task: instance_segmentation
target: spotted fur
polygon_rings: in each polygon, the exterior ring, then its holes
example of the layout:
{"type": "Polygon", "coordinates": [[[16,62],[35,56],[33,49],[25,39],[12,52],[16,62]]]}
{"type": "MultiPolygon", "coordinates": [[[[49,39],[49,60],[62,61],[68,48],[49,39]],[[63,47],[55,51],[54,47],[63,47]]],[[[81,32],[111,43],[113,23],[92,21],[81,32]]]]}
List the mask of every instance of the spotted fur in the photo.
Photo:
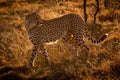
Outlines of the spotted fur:
{"type": "Polygon", "coordinates": [[[88,31],[85,23],[81,17],[77,14],[68,14],[61,17],[56,18],[48,20],[45,20],[41,18],[38,14],[34,12],[35,13],[32,13],[26,16],[26,21],[25,19],[26,24],[26,28],[28,32],[29,37],[33,44],[34,45],[33,50],[30,61],[29,65],[30,64],[32,67],[34,64],[34,63],[36,52],[38,48],[39,47],[41,51],[41,52],[46,58],[48,61],[48,55],[44,47],[44,43],[48,43],[54,41],[64,38],[66,38],[67,35],[68,37],[68,33],[71,35],[73,35],[75,42],[76,47],[81,46],[81,49],[82,47],[87,54],[89,50],[89,49],[85,44],[84,39],[83,41],[83,37],[87,37],[89,41],[90,40],[93,43],[99,43],[104,40],[107,36],[108,35],[103,35],[100,39],[94,40],[91,38],[88,31]]]}

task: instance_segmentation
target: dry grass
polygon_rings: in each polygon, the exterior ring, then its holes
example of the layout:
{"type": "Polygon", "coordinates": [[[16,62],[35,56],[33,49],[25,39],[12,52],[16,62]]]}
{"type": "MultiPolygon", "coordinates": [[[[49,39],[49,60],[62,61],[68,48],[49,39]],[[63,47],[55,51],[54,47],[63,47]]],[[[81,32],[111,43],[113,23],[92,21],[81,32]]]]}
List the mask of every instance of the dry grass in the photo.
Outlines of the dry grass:
{"type": "Polygon", "coordinates": [[[54,3],[53,5],[53,0],[47,1],[45,2],[41,0],[40,1],[36,1],[33,3],[29,2],[29,0],[15,0],[15,2],[9,2],[9,5],[5,0],[1,0],[0,3],[1,4],[0,9],[0,79],[3,80],[119,80],[120,78],[120,58],[119,60],[120,54],[120,28],[119,24],[120,20],[120,10],[115,10],[115,12],[111,13],[112,9],[108,9],[106,10],[103,6],[103,0],[100,1],[100,6],[101,12],[98,14],[97,19],[97,23],[96,25],[92,24],[93,20],[94,7],[93,6],[94,0],[88,0],[87,12],[89,17],[88,18],[88,27],[92,36],[97,39],[101,34],[108,33],[109,35],[107,39],[103,42],[97,45],[94,45],[87,41],[86,42],[86,43],[90,49],[89,55],[88,55],[87,59],[87,63],[84,63],[84,58],[86,57],[84,51],[79,48],[78,53],[79,51],[78,58],[76,61],[77,62],[73,61],[73,52],[74,46],[70,44],[66,45],[61,41],[60,41],[56,44],[46,45],[46,48],[49,54],[50,60],[50,65],[46,64],[44,59],[40,53],[40,50],[38,50],[38,53],[36,58],[35,67],[30,68],[25,66],[27,64],[31,54],[32,50],[32,44],[28,38],[24,23],[25,15],[30,13],[34,11],[36,11],[40,14],[42,18],[46,19],[50,19],[55,18],[61,16],[65,14],[72,13],[80,14],[83,19],[83,2],[78,0],[77,0],[73,2],[70,1],[66,2],[62,2],[54,3]]]}

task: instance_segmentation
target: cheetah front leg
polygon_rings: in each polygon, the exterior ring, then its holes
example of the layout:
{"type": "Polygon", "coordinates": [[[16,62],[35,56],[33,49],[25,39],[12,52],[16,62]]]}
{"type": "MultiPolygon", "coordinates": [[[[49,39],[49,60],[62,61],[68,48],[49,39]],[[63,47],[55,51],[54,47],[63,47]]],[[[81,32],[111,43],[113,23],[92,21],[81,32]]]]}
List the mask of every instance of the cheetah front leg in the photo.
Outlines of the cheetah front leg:
{"type": "Polygon", "coordinates": [[[34,66],[35,58],[38,47],[39,47],[40,48],[41,52],[45,58],[48,64],[49,62],[49,58],[47,53],[46,50],[43,45],[39,45],[39,46],[38,45],[34,45],[32,53],[29,64],[29,66],[34,66]]]}
{"type": "Polygon", "coordinates": [[[38,45],[34,45],[33,49],[30,60],[29,65],[30,66],[34,66],[35,58],[36,53],[38,48],[38,45]]]}
{"type": "Polygon", "coordinates": [[[44,49],[44,45],[40,45],[39,47],[43,56],[45,59],[47,63],[48,65],[49,63],[49,59],[48,54],[45,48],[44,49]]]}

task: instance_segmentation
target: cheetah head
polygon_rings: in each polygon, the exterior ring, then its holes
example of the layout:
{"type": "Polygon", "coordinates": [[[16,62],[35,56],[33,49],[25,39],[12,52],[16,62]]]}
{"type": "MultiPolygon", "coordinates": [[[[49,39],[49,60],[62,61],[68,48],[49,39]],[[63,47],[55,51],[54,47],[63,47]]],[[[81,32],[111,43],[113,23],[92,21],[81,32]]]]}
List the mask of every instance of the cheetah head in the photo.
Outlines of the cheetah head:
{"type": "Polygon", "coordinates": [[[42,20],[39,15],[35,12],[32,13],[28,15],[26,15],[25,21],[25,25],[28,32],[29,31],[33,28],[42,23],[42,20]]]}

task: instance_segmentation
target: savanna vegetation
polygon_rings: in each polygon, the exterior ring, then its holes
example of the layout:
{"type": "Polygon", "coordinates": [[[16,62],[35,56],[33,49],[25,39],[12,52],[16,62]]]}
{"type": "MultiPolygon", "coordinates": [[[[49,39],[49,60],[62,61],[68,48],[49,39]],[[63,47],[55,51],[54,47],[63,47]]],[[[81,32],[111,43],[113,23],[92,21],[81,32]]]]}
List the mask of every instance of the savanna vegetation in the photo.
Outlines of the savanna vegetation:
{"type": "MultiPolygon", "coordinates": [[[[120,80],[120,0],[0,0],[0,80],[120,80]],[[32,48],[33,46],[31,42],[28,37],[27,32],[25,28],[25,17],[28,13],[29,14],[33,12],[37,12],[44,19],[49,19],[56,18],[65,14],[72,13],[79,14],[86,22],[88,26],[90,33],[95,39],[104,34],[107,33],[109,34],[106,40],[99,44],[95,45],[91,44],[89,41],[85,40],[87,45],[90,49],[87,59],[87,63],[84,64],[84,56],[85,58],[84,52],[80,47],[78,51],[79,52],[78,57],[76,61],[73,61],[73,54],[72,54],[74,46],[72,44],[67,44],[67,47],[62,41],[58,41],[58,43],[54,44],[46,45],[46,48],[49,54],[50,60],[50,65],[46,64],[45,60],[44,59],[40,53],[39,49],[36,57],[35,66],[33,67],[27,67],[26,65],[29,61],[30,56],[32,52],[32,48]],[[86,6],[86,10],[85,12],[85,8],[86,6]],[[86,5],[83,4],[86,3],[86,5]]],[[[70,43],[74,42],[71,40],[69,40],[69,43],[70,43]]]]}

